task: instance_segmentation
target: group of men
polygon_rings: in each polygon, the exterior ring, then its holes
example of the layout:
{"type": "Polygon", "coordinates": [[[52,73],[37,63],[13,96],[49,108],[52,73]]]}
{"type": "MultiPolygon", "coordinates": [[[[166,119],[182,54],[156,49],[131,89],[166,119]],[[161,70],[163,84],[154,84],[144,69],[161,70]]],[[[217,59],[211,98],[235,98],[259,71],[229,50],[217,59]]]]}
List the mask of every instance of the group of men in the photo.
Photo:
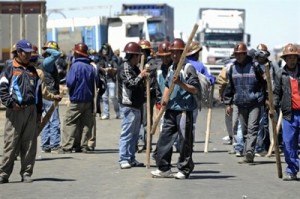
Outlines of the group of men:
{"type": "MultiPolygon", "coordinates": [[[[118,103],[116,109],[117,118],[121,118],[121,130],[119,142],[119,162],[121,170],[144,165],[136,159],[137,146],[139,137],[151,132],[145,131],[146,123],[146,112],[150,111],[152,115],[153,107],[165,110],[161,124],[161,129],[154,154],[157,170],[151,172],[152,177],[184,179],[189,178],[194,168],[194,163],[192,159],[195,124],[198,112],[198,104],[194,95],[201,91],[198,73],[204,74],[211,84],[215,84],[215,78],[209,74],[203,64],[198,61],[201,45],[196,42],[192,42],[182,63],[180,63],[181,57],[186,46],[183,40],[177,38],[170,42],[166,41],[161,43],[158,47],[158,51],[154,53],[149,41],[129,42],[124,48],[125,57],[121,65],[114,69],[99,67],[91,57],[87,45],[83,43],[76,43],[73,50],[74,57],[66,78],[66,82],[70,102],[64,120],[62,138],[60,140],[60,121],[57,107],[56,106],[49,121],[42,131],[42,150],[46,152],[71,153],[75,145],[79,143],[81,151],[95,150],[96,127],[94,118],[97,110],[95,96],[101,85],[101,74],[112,74],[118,91],[117,96],[118,103]],[[178,172],[171,172],[172,146],[177,142],[179,156],[177,164],[178,172]],[[150,81],[150,110],[146,108],[146,81],[150,81]],[[154,56],[161,60],[160,65],[155,61],[154,56]]],[[[6,122],[4,132],[5,138],[3,159],[0,169],[0,183],[7,183],[13,169],[13,165],[16,155],[20,155],[21,161],[21,180],[25,182],[32,182],[31,177],[35,161],[38,131],[38,127],[41,121],[42,113],[46,114],[53,106],[53,100],[60,101],[58,70],[54,66],[54,62],[60,55],[58,44],[52,41],[46,43],[43,47],[44,52],[41,60],[33,57],[34,47],[28,40],[21,40],[16,43],[13,59],[3,72],[0,79],[0,95],[2,103],[7,107],[6,122]],[[43,72],[38,74],[37,69],[43,72]]],[[[266,63],[271,64],[270,60],[262,59],[269,55],[265,45],[260,45],[260,49],[255,52],[255,58],[247,56],[248,49],[244,43],[240,43],[234,49],[233,58],[225,74],[227,81],[222,97],[226,106],[226,114],[230,115],[234,109],[233,129],[235,137],[238,124],[240,125],[244,144],[243,151],[239,151],[244,158],[242,163],[253,163],[261,114],[267,112],[268,106],[268,100],[266,92],[266,77],[264,67],[266,63]]],[[[283,112],[283,148],[287,165],[286,174],[284,180],[296,180],[299,169],[298,148],[299,130],[300,98],[298,86],[300,73],[298,60],[300,55],[297,47],[289,43],[284,49],[282,57],[286,62],[285,66],[277,71],[273,82],[274,106],[283,112]]],[[[107,119],[109,115],[104,115],[103,119],[107,119]]]]}

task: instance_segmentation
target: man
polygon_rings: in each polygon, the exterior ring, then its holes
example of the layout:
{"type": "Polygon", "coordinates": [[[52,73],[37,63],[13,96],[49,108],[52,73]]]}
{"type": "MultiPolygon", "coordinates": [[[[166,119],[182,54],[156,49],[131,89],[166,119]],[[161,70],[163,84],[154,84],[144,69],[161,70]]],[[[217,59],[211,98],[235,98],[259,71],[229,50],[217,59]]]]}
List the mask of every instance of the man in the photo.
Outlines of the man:
{"type": "MultiPolygon", "coordinates": [[[[54,95],[59,95],[59,77],[57,68],[55,62],[59,58],[61,54],[59,51],[59,47],[57,43],[53,41],[48,41],[50,42],[46,42],[42,48],[44,50],[43,55],[44,59],[42,64],[42,68],[44,73],[44,82],[46,86],[48,91],[54,95]]],[[[58,152],[61,140],[60,121],[59,115],[59,111],[58,107],[56,107],[48,123],[46,124],[41,133],[41,147],[43,152],[47,153],[51,152],[52,153],[56,153],[58,152]]],[[[44,98],[43,101],[43,108],[44,110],[43,115],[46,115],[53,103],[53,101],[48,100],[44,98]]]]}
{"type": "Polygon", "coordinates": [[[37,142],[37,124],[40,122],[42,110],[42,96],[40,82],[38,75],[34,66],[30,65],[31,52],[33,51],[31,42],[25,40],[19,40],[16,45],[16,49],[14,58],[10,66],[6,67],[1,75],[0,84],[0,97],[3,105],[6,106],[6,120],[4,130],[4,147],[3,151],[2,164],[0,168],[0,184],[7,183],[9,182],[9,178],[13,170],[14,162],[16,153],[20,153],[21,163],[21,168],[20,173],[22,182],[28,183],[32,182],[31,175],[32,175],[35,162],[37,142]]]}
{"type": "Polygon", "coordinates": [[[144,164],[137,161],[135,157],[137,143],[140,129],[141,125],[141,112],[143,105],[145,101],[145,91],[144,80],[149,74],[146,69],[140,70],[137,65],[140,61],[141,55],[142,54],[140,45],[134,42],[130,42],[125,45],[124,52],[126,53],[125,57],[125,61],[119,69],[117,74],[118,82],[118,97],[121,108],[124,115],[121,125],[122,130],[120,135],[119,146],[119,163],[121,169],[128,169],[132,167],[139,166],[143,166],[144,164]]]}
{"type": "Polygon", "coordinates": [[[69,95],[70,103],[67,109],[66,114],[64,120],[64,124],[62,144],[59,153],[62,154],[67,153],[71,153],[75,141],[76,133],[80,133],[81,143],[81,148],[84,152],[88,151],[88,141],[91,136],[91,131],[93,127],[94,123],[93,119],[93,101],[95,93],[96,70],[90,63],[91,61],[88,56],[88,46],[84,43],[75,44],[74,51],[74,55],[75,59],[70,70],[67,75],[66,80],[66,84],[69,91],[69,95]]]}
{"type": "Polygon", "coordinates": [[[226,106],[226,113],[231,114],[233,109],[232,108],[233,104],[237,106],[238,117],[241,125],[242,131],[244,136],[246,136],[244,150],[243,152],[244,158],[240,163],[253,163],[254,159],[254,153],[259,125],[260,111],[261,107],[265,102],[265,82],[263,78],[263,72],[260,67],[254,64],[251,57],[247,56],[247,46],[242,42],[235,46],[234,51],[234,55],[236,60],[231,67],[228,76],[229,82],[226,86],[224,93],[224,102],[226,106]]]}
{"type": "Polygon", "coordinates": [[[184,42],[180,39],[175,39],[170,46],[170,49],[173,63],[169,70],[169,73],[166,79],[162,102],[162,106],[166,106],[162,130],[160,134],[159,141],[157,144],[156,164],[158,168],[157,170],[151,172],[153,177],[166,178],[174,177],[177,179],[184,179],[189,177],[194,168],[194,164],[192,158],[192,153],[193,137],[192,133],[193,129],[193,111],[198,108],[193,95],[197,93],[200,88],[200,84],[195,70],[193,66],[189,64],[182,69],[178,77],[174,75],[176,69],[185,46],[184,42]],[[178,135],[180,136],[179,151],[179,156],[177,164],[178,172],[174,176],[171,170],[172,147],[178,135]],[[168,96],[170,87],[173,81],[175,85],[174,89],[170,97],[170,99],[167,103],[166,99],[168,96]]]}
{"type": "Polygon", "coordinates": [[[294,44],[288,44],[284,47],[282,57],[286,63],[286,65],[278,71],[278,74],[275,79],[274,100],[274,106],[281,108],[283,114],[282,129],[283,145],[283,149],[285,157],[285,161],[287,165],[285,172],[286,173],[283,180],[290,181],[297,180],[297,174],[299,171],[299,160],[298,153],[299,133],[300,111],[300,96],[299,92],[300,78],[300,66],[297,60],[300,56],[299,55],[299,50],[294,44]]]}

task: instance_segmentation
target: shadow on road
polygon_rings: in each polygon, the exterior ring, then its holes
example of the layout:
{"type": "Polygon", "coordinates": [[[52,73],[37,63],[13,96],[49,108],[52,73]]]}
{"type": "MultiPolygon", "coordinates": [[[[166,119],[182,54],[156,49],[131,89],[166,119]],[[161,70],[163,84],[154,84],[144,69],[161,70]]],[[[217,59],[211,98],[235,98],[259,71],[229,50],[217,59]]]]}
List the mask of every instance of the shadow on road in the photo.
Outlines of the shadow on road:
{"type": "Polygon", "coordinates": [[[52,158],[47,157],[43,157],[40,159],[36,159],[36,161],[45,161],[56,160],[69,159],[73,159],[73,157],[50,157],[52,158]]]}
{"type": "Polygon", "coordinates": [[[57,182],[72,181],[77,181],[74,179],[69,179],[55,178],[36,178],[38,179],[33,179],[33,181],[52,181],[57,182]]]}

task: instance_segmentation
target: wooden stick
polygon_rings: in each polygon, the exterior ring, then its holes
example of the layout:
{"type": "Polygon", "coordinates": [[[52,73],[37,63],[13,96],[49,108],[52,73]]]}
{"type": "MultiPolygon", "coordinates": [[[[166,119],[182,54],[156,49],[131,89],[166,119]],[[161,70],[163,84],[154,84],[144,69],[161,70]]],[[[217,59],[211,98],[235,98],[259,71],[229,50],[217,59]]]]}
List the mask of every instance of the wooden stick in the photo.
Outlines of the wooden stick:
{"type": "MultiPolygon", "coordinates": [[[[180,60],[177,66],[176,70],[174,74],[174,77],[178,77],[183,66],[183,64],[185,60],[186,54],[191,43],[198,28],[198,26],[199,25],[195,24],[192,31],[186,44],[183,52],[181,55],[180,60]]],[[[153,135],[154,134],[162,116],[165,111],[166,107],[167,106],[162,106],[154,122],[153,123],[151,130],[151,135],[153,135]]],[[[165,100],[166,104],[169,102],[170,96],[172,93],[174,89],[175,85],[173,81],[172,81],[169,89],[167,97],[165,100]]]]}
{"type": "Polygon", "coordinates": [[[38,134],[39,136],[41,132],[45,126],[49,121],[54,111],[58,105],[59,103],[60,102],[55,100],[44,117],[43,117],[41,122],[38,126],[38,134]]]}
{"type": "MultiPolygon", "coordinates": [[[[150,167],[150,157],[151,139],[151,120],[150,99],[150,77],[147,77],[146,82],[146,88],[147,104],[146,102],[147,110],[147,137],[146,154],[146,168],[149,169],[150,167]]],[[[146,68],[149,68],[149,66],[150,65],[146,64],[146,68]]]]}
{"type": "MultiPolygon", "coordinates": [[[[281,110],[279,116],[276,127],[276,133],[278,137],[278,135],[281,127],[282,119],[282,112],[281,110]]],[[[267,155],[265,156],[270,157],[272,156],[272,154],[274,147],[274,139],[272,136],[271,142],[267,155]]]]}
{"type": "Polygon", "coordinates": [[[269,112],[271,117],[273,134],[273,139],[275,152],[277,169],[278,178],[282,178],[282,171],[280,155],[279,151],[277,135],[276,130],[276,122],[274,118],[275,110],[273,102],[273,94],[271,81],[270,72],[270,68],[269,61],[266,65],[265,63],[265,69],[267,84],[268,89],[269,105],[269,112]]]}
{"type": "Polygon", "coordinates": [[[210,88],[210,96],[208,108],[207,119],[207,123],[206,134],[205,141],[204,152],[207,153],[208,151],[208,147],[210,135],[211,122],[212,118],[212,109],[213,97],[214,91],[214,87],[213,84],[210,88]]]}

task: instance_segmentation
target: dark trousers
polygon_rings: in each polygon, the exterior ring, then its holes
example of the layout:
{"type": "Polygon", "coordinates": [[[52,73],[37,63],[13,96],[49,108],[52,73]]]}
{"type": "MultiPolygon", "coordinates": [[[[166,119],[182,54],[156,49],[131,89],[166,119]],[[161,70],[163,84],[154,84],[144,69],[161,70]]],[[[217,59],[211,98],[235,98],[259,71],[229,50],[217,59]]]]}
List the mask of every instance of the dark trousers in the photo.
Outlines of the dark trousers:
{"type": "Polygon", "coordinates": [[[191,173],[194,168],[194,164],[192,158],[193,134],[193,111],[182,111],[166,110],[163,123],[162,131],[160,134],[159,141],[157,144],[157,150],[156,163],[160,171],[168,171],[171,167],[172,147],[178,135],[180,137],[179,150],[179,156],[177,164],[177,168],[186,175],[191,173]]]}

